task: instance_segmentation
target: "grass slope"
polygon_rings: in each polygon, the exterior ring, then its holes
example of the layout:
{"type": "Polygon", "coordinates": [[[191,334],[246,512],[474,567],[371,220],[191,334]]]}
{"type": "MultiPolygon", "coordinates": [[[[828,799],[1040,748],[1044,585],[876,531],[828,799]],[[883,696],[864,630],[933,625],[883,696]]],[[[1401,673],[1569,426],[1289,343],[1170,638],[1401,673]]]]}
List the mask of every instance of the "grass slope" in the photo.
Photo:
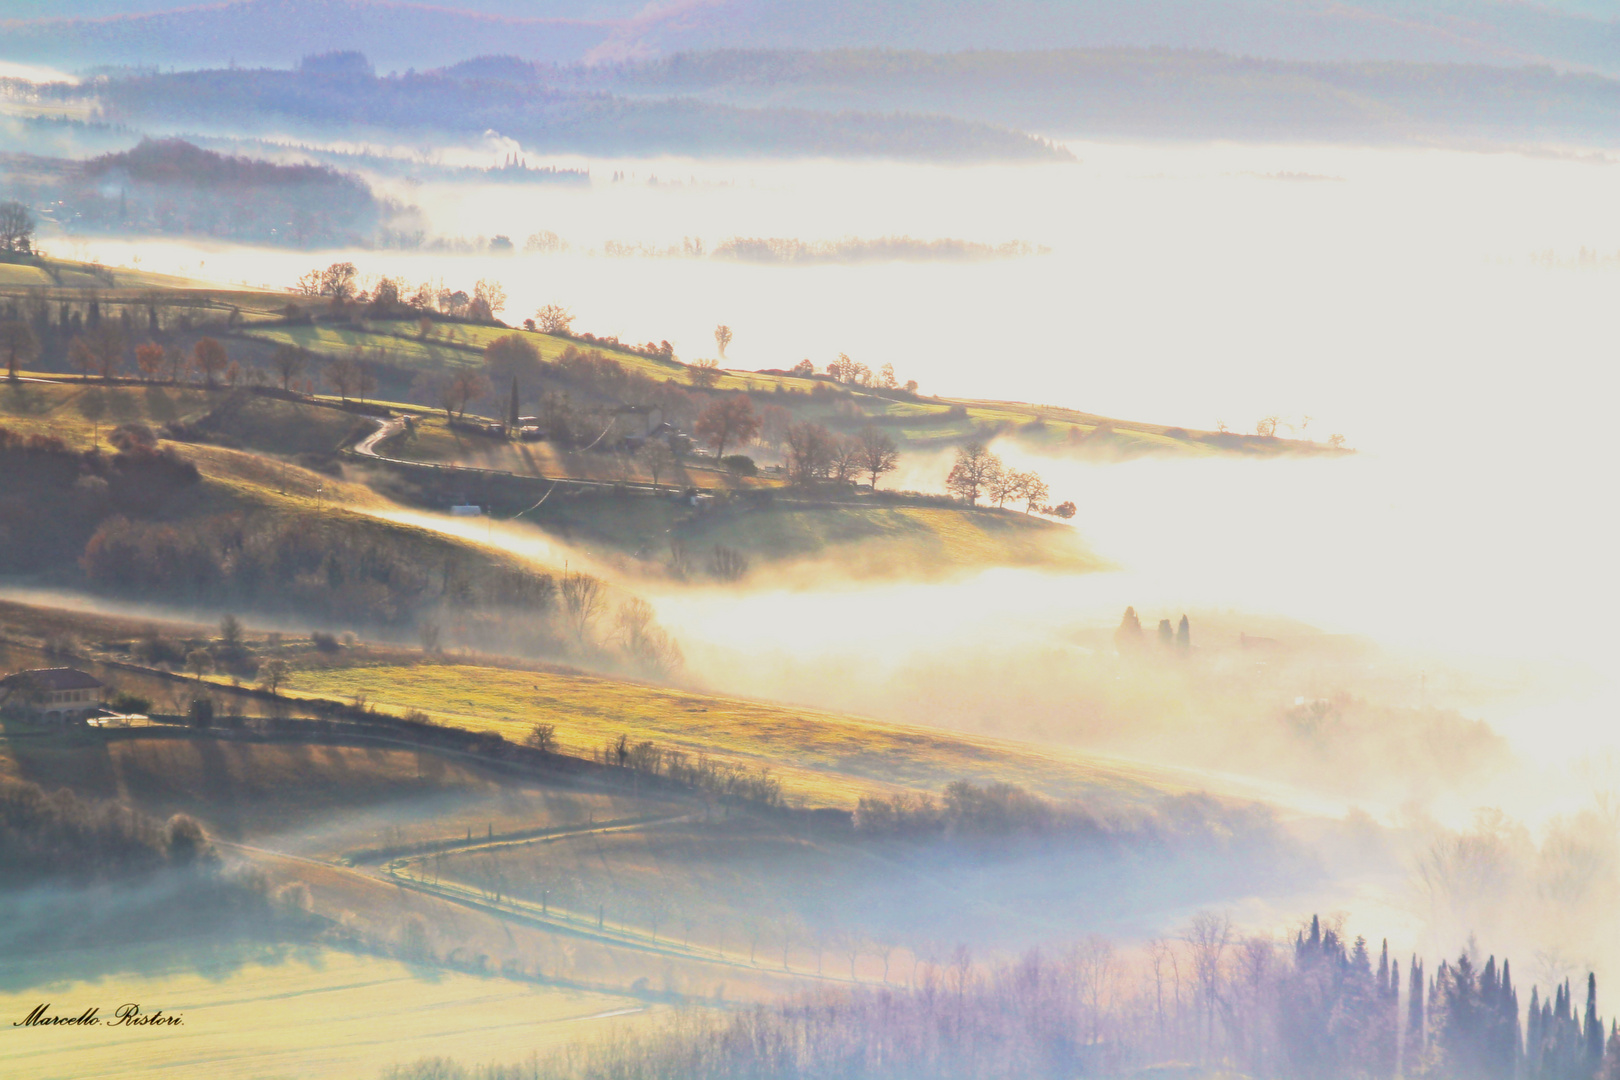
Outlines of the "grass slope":
{"type": "Polygon", "coordinates": [[[1100,804],[1138,804],[1183,787],[1166,773],[1062,750],[1039,749],[991,739],[859,719],[810,710],[567,672],[525,670],[449,662],[335,667],[298,670],[287,683],[290,692],[333,698],[364,696],[378,707],[397,712],[418,708],[442,724],[500,733],[520,741],[536,723],[555,723],[560,746],[567,752],[590,755],[620,734],[749,766],[769,767],[782,778],[788,794],[809,804],[852,807],[861,795],[909,789],[937,791],[952,779],[1008,780],[1057,798],[1084,798],[1100,804]]]}

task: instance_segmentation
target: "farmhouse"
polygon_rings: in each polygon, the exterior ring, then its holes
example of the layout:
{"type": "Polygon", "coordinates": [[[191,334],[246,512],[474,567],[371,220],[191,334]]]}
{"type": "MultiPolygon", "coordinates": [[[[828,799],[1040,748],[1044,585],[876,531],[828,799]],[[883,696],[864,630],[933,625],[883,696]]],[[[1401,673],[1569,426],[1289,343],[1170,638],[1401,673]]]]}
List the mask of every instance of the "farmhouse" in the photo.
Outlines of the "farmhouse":
{"type": "Polygon", "coordinates": [[[0,710],[19,713],[31,719],[52,723],[85,718],[102,709],[107,689],[103,683],[88,673],[68,667],[19,671],[0,679],[0,710]]]}

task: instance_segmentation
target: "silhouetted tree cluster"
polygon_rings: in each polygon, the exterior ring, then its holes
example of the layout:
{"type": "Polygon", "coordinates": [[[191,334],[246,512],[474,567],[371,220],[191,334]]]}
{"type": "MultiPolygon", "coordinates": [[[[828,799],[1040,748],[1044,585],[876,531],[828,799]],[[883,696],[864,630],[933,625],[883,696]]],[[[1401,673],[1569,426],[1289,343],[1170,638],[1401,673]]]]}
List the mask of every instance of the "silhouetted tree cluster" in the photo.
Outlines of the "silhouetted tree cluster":
{"type": "Polygon", "coordinates": [[[34,194],[60,204],[57,218],[69,227],[193,234],[281,245],[304,246],[320,242],[351,242],[367,238],[382,219],[382,207],[362,180],[320,165],[288,165],[212,152],[175,138],[145,139],[132,149],[57,168],[34,194]]]}
{"type": "Polygon", "coordinates": [[[1014,961],[979,965],[964,946],[947,955],[915,955],[911,987],[816,993],[719,1015],[689,1013],[662,1028],[584,1042],[518,1067],[492,1067],[473,1073],[442,1059],[389,1070],[389,1080],[663,1080],[671,1077],[746,1080],[1046,1080],[1132,1075],[1238,1075],[1279,1080],[1506,1080],[1517,1077],[1604,1080],[1620,1067],[1620,1035],[1606,1049],[1591,975],[1584,1018],[1577,1019],[1567,984],[1532,1013],[1532,1027],[1544,1043],[1520,1047],[1516,998],[1507,966],[1490,959],[1478,973],[1467,955],[1441,965],[1429,985],[1426,1013],[1421,970],[1409,965],[1415,1007],[1402,1010],[1401,972],[1383,947],[1375,964],[1364,938],[1349,943],[1315,917],[1287,948],[1265,938],[1240,936],[1225,917],[1203,913],[1192,918],[1177,941],[1154,940],[1138,958],[1119,954],[1107,939],[1096,937],[1061,950],[1033,949],[1014,961]]]}
{"type": "Polygon", "coordinates": [[[753,769],[730,763],[717,761],[701,753],[695,756],[679,749],[661,746],[650,740],[635,742],[624,734],[606,743],[594,756],[597,762],[668,779],[704,791],[724,802],[748,803],[769,807],[782,805],[781,784],[768,767],[753,769]]]}
{"type": "Polygon", "coordinates": [[[84,800],[66,788],[49,795],[35,783],[0,776],[0,889],[47,883],[87,883],[116,880],[171,867],[190,867],[211,862],[215,857],[211,844],[201,826],[189,816],[177,815],[164,823],[117,803],[84,800]]]}
{"type": "Polygon", "coordinates": [[[89,582],[110,592],[295,613],[350,624],[405,625],[427,611],[443,606],[466,616],[477,610],[521,610],[544,622],[556,611],[557,583],[548,575],[480,566],[473,569],[447,553],[428,553],[390,542],[388,537],[360,523],[327,518],[314,528],[305,516],[232,513],[175,523],[136,520],[121,516],[109,519],[90,538],[81,561],[89,582]]]}

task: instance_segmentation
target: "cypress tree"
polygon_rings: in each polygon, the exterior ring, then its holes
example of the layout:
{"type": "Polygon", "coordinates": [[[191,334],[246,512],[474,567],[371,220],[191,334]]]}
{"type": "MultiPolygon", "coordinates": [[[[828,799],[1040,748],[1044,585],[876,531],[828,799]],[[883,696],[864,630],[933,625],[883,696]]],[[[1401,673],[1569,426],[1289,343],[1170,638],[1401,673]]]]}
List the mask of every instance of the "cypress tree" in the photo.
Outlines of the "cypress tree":
{"type": "Polygon", "coordinates": [[[1525,1080],[1539,1080],[1541,1073],[1541,1053],[1542,1027],[1541,1004],[1537,988],[1533,987],[1527,1017],[1524,1072],[1525,1080]]]}
{"type": "MultiPolygon", "coordinates": [[[[1384,1028],[1384,1037],[1382,1041],[1382,1076],[1393,1077],[1398,1069],[1400,1054],[1399,961],[1391,961],[1384,991],[1385,1010],[1381,1017],[1384,1028]]],[[[1383,952],[1387,957],[1387,938],[1384,943],[1383,952]]]]}
{"type": "Polygon", "coordinates": [[[1588,1075],[1593,1075],[1602,1063],[1604,1046],[1604,1032],[1596,1011],[1596,994],[1595,973],[1589,973],[1584,1020],[1585,1060],[1588,1075]]]}
{"type": "Polygon", "coordinates": [[[1133,607],[1127,607],[1121,622],[1114,635],[1116,650],[1123,654],[1142,647],[1142,630],[1139,618],[1133,607]]]}
{"type": "Polygon", "coordinates": [[[1172,648],[1174,644],[1174,633],[1171,622],[1166,618],[1161,620],[1158,626],[1158,638],[1160,646],[1166,649],[1172,648]]]}
{"type": "Polygon", "coordinates": [[[519,427],[519,404],[518,381],[515,374],[512,380],[508,414],[508,434],[515,434],[519,427]]]}
{"type": "Polygon", "coordinates": [[[1509,961],[1504,960],[1502,967],[1502,985],[1499,1012],[1503,1040],[1499,1051],[1502,1059],[1501,1074],[1506,1080],[1510,1080],[1520,1072],[1523,1064],[1523,1046],[1519,1021],[1519,1008],[1516,989],[1512,985],[1509,961]]]}
{"type": "Polygon", "coordinates": [[[1414,954],[1410,960],[1406,1027],[1403,1040],[1401,1070],[1404,1076],[1415,1077],[1421,1069],[1425,1039],[1424,977],[1422,964],[1417,960],[1414,954]]]}
{"type": "Polygon", "coordinates": [[[1178,625],[1176,640],[1177,647],[1182,653],[1190,652],[1190,624],[1187,615],[1183,614],[1178,625]]]}

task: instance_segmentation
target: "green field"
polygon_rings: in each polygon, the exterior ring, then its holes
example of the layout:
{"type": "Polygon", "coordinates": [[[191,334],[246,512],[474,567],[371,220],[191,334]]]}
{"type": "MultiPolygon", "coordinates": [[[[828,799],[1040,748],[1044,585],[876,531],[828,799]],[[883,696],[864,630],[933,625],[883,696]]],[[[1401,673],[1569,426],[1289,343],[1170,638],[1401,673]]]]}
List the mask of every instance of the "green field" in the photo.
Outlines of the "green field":
{"type": "Polygon", "coordinates": [[[315,403],[287,401],[240,392],[182,384],[106,385],[93,381],[67,380],[0,385],[0,425],[18,432],[52,434],[73,444],[88,446],[122,423],[143,423],[159,431],[169,421],[195,425],[243,449],[280,454],[328,454],[375,428],[368,419],[315,403]]]}

